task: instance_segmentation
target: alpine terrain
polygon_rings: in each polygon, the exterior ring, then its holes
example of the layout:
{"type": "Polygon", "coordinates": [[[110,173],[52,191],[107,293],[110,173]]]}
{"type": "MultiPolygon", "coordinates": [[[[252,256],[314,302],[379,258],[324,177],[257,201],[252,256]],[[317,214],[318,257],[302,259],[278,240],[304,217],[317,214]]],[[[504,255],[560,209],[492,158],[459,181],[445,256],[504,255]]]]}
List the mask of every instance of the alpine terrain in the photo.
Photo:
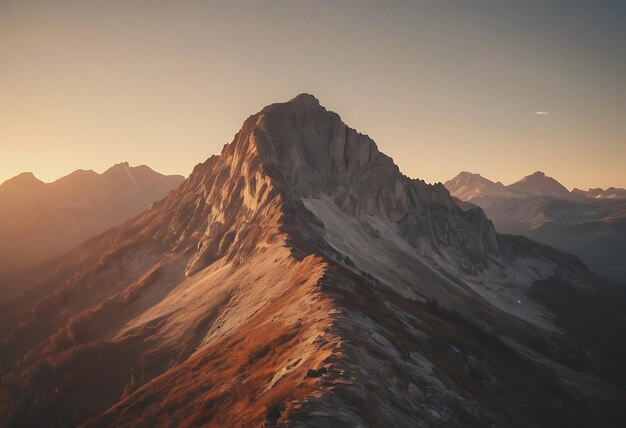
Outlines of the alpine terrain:
{"type": "Polygon", "coordinates": [[[597,188],[584,191],[577,189],[570,191],[553,178],[547,176],[542,172],[536,172],[509,186],[494,182],[477,174],[462,172],[444,184],[454,197],[466,202],[480,206],[494,223],[497,231],[514,234],[520,234],[535,240],[578,255],[583,261],[603,275],[620,283],[626,283],[626,190],[611,187],[605,190],[597,188]]]}
{"type": "Polygon", "coordinates": [[[302,94],[288,102],[269,105],[247,119],[230,144],[196,167],[182,185],[140,215],[91,239],[39,271],[23,292],[0,303],[0,415],[6,426],[165,427],[205,426],[226,427],[274,426],[309,427],[496,427],[617,426],[624,416],[623,349],[611,349],[612,337],[623,337],[623,311],[608,304],[599,312],[585,304],[603,301],[604,285],[574,256],[521,237],[498,234],[480,207],[459,205],[442,184],[430,185],[402,174],[391,158],[380,152],[373,140],[345,125],[338,114],[326,110],[313,95],[302,94]],[[565,315],[582,314],[594,333],[588,331],[565,315]],[[558,302],[567,302],[570,310],[564,312],[558,302]]]}

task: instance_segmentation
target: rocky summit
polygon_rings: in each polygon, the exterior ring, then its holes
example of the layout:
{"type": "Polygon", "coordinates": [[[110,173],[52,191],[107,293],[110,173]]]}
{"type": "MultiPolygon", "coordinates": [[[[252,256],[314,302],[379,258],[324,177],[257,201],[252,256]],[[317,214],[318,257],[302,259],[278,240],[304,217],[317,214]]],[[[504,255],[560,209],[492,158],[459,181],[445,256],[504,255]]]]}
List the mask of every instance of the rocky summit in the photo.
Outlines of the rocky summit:
{"type": "Polygon", "coordinates": [[[597,278],[574,256],[520,237],[498,234],[480,207],[459,205],[442,184],[433,185],[403,175],[371,138],[345,125],[338,114],[326,110],[313,95],[302,94],[287,102],[272,104],[246,119],[240,131],[221,153],[197,165],[182,185],[142,214],[94,238],[38,272],[17,295],[0,303],[0,415],[6,426],[126,426],[455,427],[615,426],[623,415],[624,389],[601,355],[590,351],[582,357],[574,336],[559,323],[556,310],[538,297],[538,290],[561,290],[572,295],[594,292],[597,278]]]}

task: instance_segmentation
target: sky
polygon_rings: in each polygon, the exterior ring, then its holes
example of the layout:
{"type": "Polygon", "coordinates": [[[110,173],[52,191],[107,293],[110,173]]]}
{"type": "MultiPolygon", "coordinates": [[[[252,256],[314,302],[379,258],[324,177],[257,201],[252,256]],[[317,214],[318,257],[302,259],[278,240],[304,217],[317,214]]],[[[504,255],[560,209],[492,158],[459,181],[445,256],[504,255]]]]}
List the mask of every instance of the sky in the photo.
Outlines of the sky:
{"type": "Polygon", "coordinates": [[[540,169],[570,188],[626,186],[626,1],[405,1],[292,1],[28,0],[0,0],[0,182],[28,170],[44,181],[52,181],[76,169],[104,170],[115,163],[146,164],[159,172],[188,175],[194,165],[219,152],[233,138],[245,118],[271,103],[289,100],[301,92],[313,93],[325,107],[340,114],[348,125],[373,138],[382,151],[393,157],[405,174],[431,182],[445,181],[461,171],[470,171],[507,184],[540,169]]]}

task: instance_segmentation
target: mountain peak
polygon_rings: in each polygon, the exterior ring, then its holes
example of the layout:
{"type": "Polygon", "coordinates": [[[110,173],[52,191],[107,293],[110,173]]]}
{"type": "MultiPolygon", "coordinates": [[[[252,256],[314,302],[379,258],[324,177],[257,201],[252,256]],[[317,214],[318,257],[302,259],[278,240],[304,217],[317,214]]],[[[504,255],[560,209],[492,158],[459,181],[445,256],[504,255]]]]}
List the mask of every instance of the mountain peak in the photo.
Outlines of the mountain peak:
{"type": "Polygon", "coordinates": [[[115,164],[109,168],[108,167],[107,171],[125,169],[130,167],[130,166],[128,161],[124,161],[115,164]]]}
{"type": "Polygon", "coordinates": [[[454,190],[458,190],[460,187],[469,185],[494,184],[491,180],[485,178],[479,174],[466,171],[462,171],[454,177],[443,184],[453,193],[453,190],[450,190],[451,186],[454,190]]]}
{"type": "Polygon", "coordinates": [[[31,172],[24,172],[19,174],[14,178],[22,179],[20,178],[31,179],[36,179],[35,175],[31,172]]]}
{"type": "Polygon", "coordinates": [[[528,175],[517,182],[512,184],[508,187],[519,192],[543,196],[564,197],[569,197],[571,195],[568,189],[552,177],[548,176],[543,171],[537,171],[532,174],[528,175]]]}
{"type": "Polygon", "coordinates": [[[295,114],[295,116],[301,119],[312,114],[319,113],[317,114],[331,113],[325,107],[321,105],[319,100],[314,95],[307,93],[301,93],[288,101],[271,104],[262,109],[258,114],[262,120],[273,113],[282,114],[295,114]]]}
{"type": "MultiPolygon", "coordinates": [[[[400,206],[348,195],[347,183],[360,177],[364,180],[393,180],[401,174],[391,158],[380,152],[375,142],[369,137],[347,126],[337,113],[327,110],[312,94],[301,94],[289,101],[269,105],[248,119],[231,144],[221,153],[232,161],[240,162],[244,160],[251,166],[260,165],[282,188],[301,196],[315,197],[339,191],[338,198],[348,206],[341,207],[352,213],[366,212],[371,215],[380,214],[392,205],[398,213],[385,212],[383,216],[391,215],[394,219],[405,207],[405,200],[400,206]]],[[[248,169],[246,175],[256,172],[248,169]]]]}
{"type": "Polygon", "coordinates": [[[318,99],[313,95],[308,93],[300,93],[295,97],[291,100],[288,102],[310,103],[308,104],[320,105],[320,103],[318,99]]]}
{"type": "MultiPolygon", "coordinates": [[[[186,275],[192,276],[211,262],[246,243],[241,240],[250,218],[262,206],[274,206],[279,210],[294,210],[283,201],[305,200],[323,200],[321,210],[339,210],[344,215],[357,217],[363,215],[394,223],[404,219],[401,228],[420,230],[407,238],[415,245],[438,247],[451,244],[445,241],[442,234],[433,232],[442,226],[421,218],[416,214],[432,205],[451,213],[452,217],[462,214],[443,185],[429,185],[421,180],[413,180],[403,175],[390,157],[381,152],[371,138],[347,126],[337,114],[320,105],[315,97],[303,93],[290,101],[271,104],[247,119],[231,143],[225,146],[220,155],[212,157],[195,169],[184,188],[194,186],[194,195],[186,195],[192,200],[208,200],[211,214],[202,216],[197,223],[208,221],[216,230],[202,231],[203,241],[199,244],[192,244],[196,236],[191,234],[181,237],[180,233],[166,237],[196,248],[195,255],[187,266],[186,275]],[[223,213],[217,207],[226,207],[223,213]]],[[[475,222],[478,240],[489,252],[497,245],[492,227],[482,213],[474,213],[475,217],[461,220],[475,222]]],[[[276,210],[279,227],[286,227],[283,222],[301,223],[302,217],[289,218],[276,210]]]]}
{"type": "Polygon", "coordinates": [[[444,185],[447,188],[451,195],[464,201],[467,201],[477,197],[494,194],[495,193],[501,193],[506,191],[505,186],[499,182],[496,183],[476,173],[472,173],[467,171],[463,171],[453,178],[447,181],[444,185]]]}
{"type": "Polygon", "coordinates": [[[127,176],[129,169],[133,169],[126,160],[113,165],[107,169],[100,175],[104,177],[111,176],[127,176]]]}
{"type": "Polygon", "coordinates": [[[38,182],[42,181],[40,180],[31,172],[23,172],[5,181],[5,183],[6,183],[10,181],[15,182],[38,182]]]}
{"type": "Polygon", "coordinates": [[[7,180],[0,184],[0,188],[7,192],[16,191],[30,191],[34,188],[45,185],[45,183],[40,180],[31,172],[24,172],[7,180]]]}
{"type": "Polygon", "coordinates": [[[462,172],[458,174],[456,178],[460,178],[476,180],[483,181],[493,182],[490,180],[484,177],[480,174],[467,171],[462,171],[462,172]]]}

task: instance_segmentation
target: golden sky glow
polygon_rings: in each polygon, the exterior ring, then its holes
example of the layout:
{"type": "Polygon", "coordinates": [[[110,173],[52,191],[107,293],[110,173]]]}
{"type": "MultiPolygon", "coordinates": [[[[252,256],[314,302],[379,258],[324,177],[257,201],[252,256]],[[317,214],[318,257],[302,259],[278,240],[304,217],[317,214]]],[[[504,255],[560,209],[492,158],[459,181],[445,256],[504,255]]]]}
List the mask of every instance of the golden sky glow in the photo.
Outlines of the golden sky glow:
{"type": "Polygon", "coordinates": [[[26,170],[47,182],[80,168],[101,171],[120,161],[148,165],[162,173],[188,174],[196,163],[201,162],[231,140],[245,118],[267,104],[290,99],[302,91],[315,94],[326,107],[341,114],[347,124],[371,136],[407,175],[431,182],[446,180],[465,169],[508,184],[540,169],[569,187],[626,186],[626,13],[623,2],[568,2],[511,6],[510,2],[435,2],[297,1],[241,2],[116,0],[0,1],[0,182],[26,170]]]}

